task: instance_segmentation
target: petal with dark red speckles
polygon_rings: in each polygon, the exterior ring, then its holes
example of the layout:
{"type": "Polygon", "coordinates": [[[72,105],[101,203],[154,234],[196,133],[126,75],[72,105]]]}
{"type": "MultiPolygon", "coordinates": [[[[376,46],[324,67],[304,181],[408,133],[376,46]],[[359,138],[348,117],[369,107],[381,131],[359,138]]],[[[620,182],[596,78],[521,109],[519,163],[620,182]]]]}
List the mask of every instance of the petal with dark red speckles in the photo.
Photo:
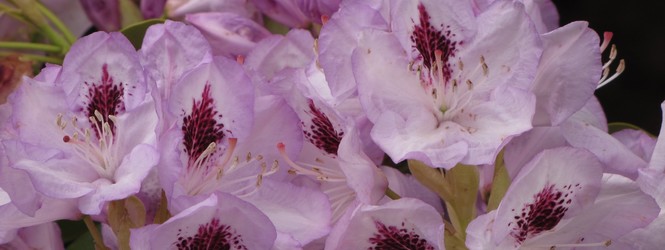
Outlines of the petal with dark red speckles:
{"type": "Polygon", "coordinates": [[[130,243],[132,249],[202,249],[201,247],[211,244],[222,249],[269,249],[273,246],[276,236],[275,228],[268,218],[254,206],[232,195],[224,193],[217,193],[211,195],[206,199],[182,211],[160,225],[155,224],[136,229],[132,229],[130,243]]]}

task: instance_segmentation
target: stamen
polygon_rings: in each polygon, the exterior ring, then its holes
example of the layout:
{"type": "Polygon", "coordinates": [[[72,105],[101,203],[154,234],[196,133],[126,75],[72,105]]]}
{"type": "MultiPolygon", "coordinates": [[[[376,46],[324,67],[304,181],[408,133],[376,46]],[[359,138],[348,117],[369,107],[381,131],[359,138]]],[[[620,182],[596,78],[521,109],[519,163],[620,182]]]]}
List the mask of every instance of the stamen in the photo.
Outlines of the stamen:
{"type": "Polygon", "coordinates": [[[621,59],[619,64],[617,67],[615,73],[608,79],[606,80],[602,79],[602,78],[600,79],[605,81],[601,81],[598,86],[597,89],[602,87],[614,80],[622,74],[625,69],[625,61],[622,59],[621,59]]]}
{"type": "Polygon", "coordinates": [[[245,57],[241,55],[238,55],[236,58],[237,63],[241,65],[243,65],[245,60],[245,57]]]}
{"type": "MultiPolygon", "coordinates": [[[[227,148],[225,153],[219,164],[216,165],[220,166],[225,166],[231,158],[232,155],[236,147],[237,143],[237,138],[229,138],[228,141],[229,147],[227,148]]],[[[235,164],[232,164],[232,167],[235,167],[237,165],[237,161],[235,164]]]]}
{"type": "MultiPolygon", "coordinates": [[[[615,73],[610,77],[610,67],[613,62],[617,57],[618,53],[616,46],[612,44],[608,58],[608,61],[603,64],[602,68],[603,70],[601,78],[597,87],[597,89],[601,88],[615,79],[625,70],[625,62],[622,58],[619,63],[619,64],[615,70],[615,73]]],[[[607,48],[612,37],[612,32],[604,32],[604,40],[601,46],[601,53],[607,48]]]]}
{"type": "Polygon", "coordinates": [[[91,134],[90,128],[81,129],[77,125],[77,118],[73,116],[70,122],[72,133],[70,134],[65,131],[69,124],[63,120],[63,114],[58,114],[56,118],[56,125],[60,128],[63,133],[63,142],[72,146],[73,153],[85,161],[101,176],[105,178],[112,179],[119,162],[113,157],[117,155],[117,150],[115,146],[115,140],[110,122],[115,122],[117,125],[117,117],[109,115],[106,121],[99,111],[96,110],[92,113],[95,115],[88,117],[92,127],[97,133],[97,140],[93,142],[91,134]],[[83,134],[84,138],[80,138],[79,134],[83,134]]]}
{"type": "Polygon", "coordinates": [[[291,174],[300,174],[314,176],[317,180],[321,181],[332,182],[346,182],[346,179],[344,175],[326,168],[320,168],[316,166],[309,166],[309,169],[298,164],[291,160],[286,153],[284,144],[280,142],[277,145],[278,150],[288,165],[293,168],[287,171],[291,174]]]}
{"type": "Polygon", "coordinates": [[[618,50],[617,50],[615,45],[613,44],[611,47],[610,54],[607,62],[603,65],[603,69],[608,68],[614,60],[616,57],[618,53],[618,50]]]}

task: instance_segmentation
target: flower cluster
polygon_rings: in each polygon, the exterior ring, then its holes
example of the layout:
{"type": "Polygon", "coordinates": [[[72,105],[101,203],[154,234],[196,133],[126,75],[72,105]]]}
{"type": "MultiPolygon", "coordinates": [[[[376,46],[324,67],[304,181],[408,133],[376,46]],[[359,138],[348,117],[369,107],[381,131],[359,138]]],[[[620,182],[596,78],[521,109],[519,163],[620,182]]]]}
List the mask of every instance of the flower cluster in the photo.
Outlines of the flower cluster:
{"type": "MultiPolygon", "coordinates": [[[[665,142],[635,127],[611,131],[593,91],[617,77],[625,67],[611,43],[611,32],[601,38],[582,21],[559,27],[557,10],[549,0],[361,0],[141,1],[132,12],[123,12],[132,1],[81,1],[83,10],[100,31],[69,41],[69,35],[83,31],[63,31],[62,50],[42,44],[34,48],[64,56],[61,64],[52,60],[34,77],[20,77],[16,64],[0,64],[0,84],[7,85],[7,102],[0,106],[0,248],[63,249],[57,220],[85,220],[98,249],[538,249],[570,248],[653,249],[662,248],[665,218],[660,211],[665,205],[665,142]],[[164,10],[170,20],[158,19],[136,38],[117,31],[130,16],[159,17],[164,10]]],[[[59,25],[52,12],[47,12],[52,24],[59,25]]]]}

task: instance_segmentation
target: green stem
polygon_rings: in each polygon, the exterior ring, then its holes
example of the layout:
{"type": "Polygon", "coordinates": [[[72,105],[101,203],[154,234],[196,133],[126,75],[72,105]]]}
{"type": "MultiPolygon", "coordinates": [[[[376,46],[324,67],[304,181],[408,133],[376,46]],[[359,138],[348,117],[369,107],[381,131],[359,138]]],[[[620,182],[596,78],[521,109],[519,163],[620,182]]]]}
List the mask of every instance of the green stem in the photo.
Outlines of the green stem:
{"type": "Polygon", "coordinates": [[[59,52],[60,55],[63,55],[67,53],[71,44],[66,40],[59,34],[53,30],[50,26],[46,26],[42,27],[38,27],[42,32],[51,42],[55,44],[61,48],[59,52]]]}
{"type": "Polygon", "coordinates": [[[48,18],[56,27],[57,29],[61,31],[64,36],[65,40],[70,44],[72,44],[76,41],[76,37],[74,36],[66,25],[52,12],[42,4],[38,2],[37,1],[37,6],[38,10],[48,18]]]}
{"type": "Polygon", "coordinates": [[[85,215],[83,219],[86,225],[92,236],[96,246],[96,249],[108,250],[109,248],[105,246],[103,242],[102,237],[96,226],[89,215],[85,215]]]}
{"type": "Polygon", "coordinates": [[[15,42],[1,42],[0,40],[0,48],[7,49],[33,50],[38,50],[48,52],[60,52],[62,49],[59,47],[54,45],[46,44],[35,43],[15,42]]]}
{"type": "Polygon", "coordinates": [[[20,11],[20,15],[24,18],[31,24],[38,29],[42,34],[48,38],[50,42],[60,47],[61,49],[59,52],[60,55],[64,55],[69,49],[71,43],[67,41],[64,37],[53,29],[47,20],[41,12],[35,8],[34,4],[38,2],[35,0],[12,0],[12,3],[17,6],[20,11]]]}
{"type": "Polygon", "coordinates": [[[396,193],[388,187],[385,192],[385,195],[392,199],[393,200],[397,200],[401,198],[401,196],[396,193]]]}
{"type": "Polygon", "coordinates": [[[21,60],[33,61],[40,62],[44,62],[56,64],[62,64],[62,59],[60,58],[51,57],[38,55],[30,54],[23,54],[12,52],[6,52],[0,51],[0,57],[2,57],[12,55],[18,55],[21,60]]]}
{"type": "Polygon", "coordinates": [[[11,16],[12,18],[16,19],[21,22],[25,23],[29,23],[27,19],[23,16],[21,14],[20,10],[4,4],[0,4],[0,14],[7,14],[11,16]]]}

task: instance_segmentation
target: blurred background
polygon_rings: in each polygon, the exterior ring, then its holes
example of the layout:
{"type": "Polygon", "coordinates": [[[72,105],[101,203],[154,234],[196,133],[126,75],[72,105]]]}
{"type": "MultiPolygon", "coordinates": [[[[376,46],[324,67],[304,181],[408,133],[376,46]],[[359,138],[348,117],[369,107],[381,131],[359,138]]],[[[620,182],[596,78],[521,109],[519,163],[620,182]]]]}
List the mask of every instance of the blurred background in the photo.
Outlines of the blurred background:
{"type": "MultiPolygon", "coordinates": [[[[618,51],[618,57],[626,60],[626,69],[620,77],[602,88],[596,91],[596,95],[600,100],[606,113],[609,122],[629,122],[657,135],[660,128],[661,120],[660,104],[665,98],[665,1],[590,0],[553,0],[560,13],[560,24],[563,25],[578,20],[587,20],[591,27],[601,35],[605,30],[615,33],[611,43],[616,44],[618,51]]],[[[607,50],[604,55],[606,60],[607,50]]]]}

